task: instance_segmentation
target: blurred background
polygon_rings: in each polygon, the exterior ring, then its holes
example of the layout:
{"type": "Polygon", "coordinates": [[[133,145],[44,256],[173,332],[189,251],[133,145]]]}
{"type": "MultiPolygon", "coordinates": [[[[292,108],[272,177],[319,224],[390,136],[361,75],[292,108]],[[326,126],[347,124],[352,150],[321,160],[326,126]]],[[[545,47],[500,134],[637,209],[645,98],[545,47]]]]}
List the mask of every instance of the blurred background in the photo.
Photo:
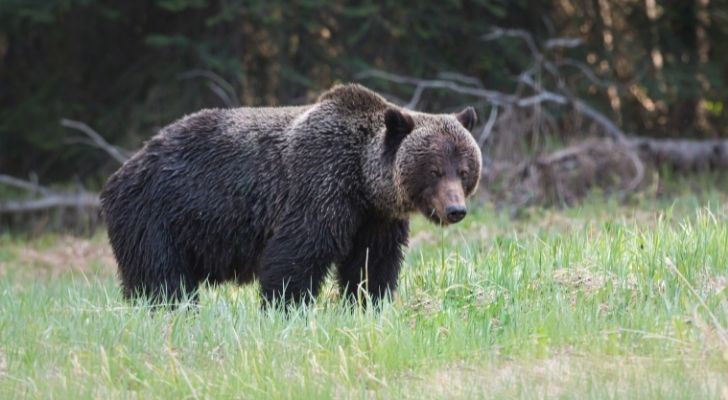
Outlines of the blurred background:
{"type": "Polygon", "coordinates": [[[716,174],[728,169],[728,89],[728,0],[581,0],[363,1],[193,0],[107,1],[87,0],[0,0],[0,231],[16,227],[40,230],[56,226],[94,227],[98,219],[96,194],[112,171],[160,128],[200,108],[304,104],[335,83],[357,81],[412,109],[449,113],[474,104],[481,120],[473,133],[487,155],[484,197],[516,213],[533,204],[572,205],[595,189],[624,198],[644,190],[659,192],[665,174],[705,171],[716,174]]]}

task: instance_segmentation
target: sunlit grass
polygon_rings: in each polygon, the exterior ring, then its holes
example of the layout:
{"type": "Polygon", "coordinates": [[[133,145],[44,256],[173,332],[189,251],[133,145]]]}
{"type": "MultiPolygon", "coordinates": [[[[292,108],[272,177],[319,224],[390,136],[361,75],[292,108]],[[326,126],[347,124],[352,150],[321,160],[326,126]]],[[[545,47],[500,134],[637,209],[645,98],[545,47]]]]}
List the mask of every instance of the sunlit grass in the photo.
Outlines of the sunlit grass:
{"type": "Polygon", "coordinates": [[[728,201],[717,194],[698,199],[687,194],[674,202],[644,201],[629,207],[603,201],[564,211],[532,209],[523,220],[513,221],[487,207],[476,207],[463,224],[443,230],[416,219],[397,299],[376,311],[369,309],[352,310],[342,305],[334,287],[328,284],[316,305],[287,314],[260,309],[255,287],[226,286],[203,290],[199,306],[158,312],[122,301],[102,234],[89,243],[51,235],[32,241],[0,236],[0,398],[348,398],[355,397],[420,398],[482,397],[653,398],[720,398],[728,394],[728,298],[728,201]]]}

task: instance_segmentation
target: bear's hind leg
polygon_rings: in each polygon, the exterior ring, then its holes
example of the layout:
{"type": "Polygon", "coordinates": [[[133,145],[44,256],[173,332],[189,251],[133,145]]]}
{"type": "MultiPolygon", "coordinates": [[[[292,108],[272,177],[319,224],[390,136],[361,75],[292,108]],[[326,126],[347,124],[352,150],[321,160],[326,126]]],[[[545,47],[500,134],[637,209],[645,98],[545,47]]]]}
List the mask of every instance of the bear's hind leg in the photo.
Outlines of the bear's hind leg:
{"type": "Polygon", "coordinates": [[[198,297],[197,293],[198,285],[192,281],[181,276],[169,276],[169,277],[133,283],[124,281],[122,284],[123,292],[125,299],[147,299],[153,304],[163,304],[168,303],[173,305],[178,304],[185,300],[190,300],[195,303],[198,297]]]}
{"type": "Polygon", "coordinates": [[[172,243],[168,234],[162,233],[160,229],[152,229],[148,227],[137,246],[123,247],[132,249],[123,257],[119,257],[120,273],[124,297],[128,299],[140,298],[149,299],[153,304],[167,303],[176,304],[186,299],[196,301],[199,282],[192,274],[189,262],[172,243]]]}

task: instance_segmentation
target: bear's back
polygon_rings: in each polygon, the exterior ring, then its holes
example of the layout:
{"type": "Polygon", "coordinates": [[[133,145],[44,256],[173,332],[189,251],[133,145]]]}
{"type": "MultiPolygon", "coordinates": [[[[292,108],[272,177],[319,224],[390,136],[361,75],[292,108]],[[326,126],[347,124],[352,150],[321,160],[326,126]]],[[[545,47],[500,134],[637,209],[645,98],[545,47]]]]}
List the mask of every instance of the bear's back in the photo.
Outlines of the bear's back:
{"type": "MultiPolygon", "coordinates": [[[[286,178],[281,167],[281,157],[288,143],[287,130],[293,120],[309,107],[299,107],[215,109],[207,109],[184,117],[164,128],[113,175],[102,193],[102,202],[106,213],[113,210],[115,200],[123,198],[129,206],[128,212],[139,212],[141,207],[153,213],[198,214],[209,214],[216,210],[229,212],[234,205],[230,202],[246,199],[248,203],[259,203],[275,200],[265,194],[280,192],[267,186],[268,182],[279,183],[284,182],[286,178]]],[[[245,204],[250,208],[256,204],[245,204]]]]}
{"type": "MultiPolygon", "coordinates": [[[[286,195],[287,179],[281,156],[286,145],[287,128],[307,107],[285,107],[281,108],[242,108],[225,110],[213,109],[201,111],[183,118],[164,128],[110,178],[101,195],[103,212],[108,225],[110,238],[115,250],[138,248],[142,237],[165,237],[174,242],[182,254],[197,254],[191,262],[210,273],[210,280],[226,280],[234,273],[241,279],[249,278],[259,250],[275,225],[286,195]]],[[[127,254],[119,253],[117,258],[127,263],[127,254]]]]}

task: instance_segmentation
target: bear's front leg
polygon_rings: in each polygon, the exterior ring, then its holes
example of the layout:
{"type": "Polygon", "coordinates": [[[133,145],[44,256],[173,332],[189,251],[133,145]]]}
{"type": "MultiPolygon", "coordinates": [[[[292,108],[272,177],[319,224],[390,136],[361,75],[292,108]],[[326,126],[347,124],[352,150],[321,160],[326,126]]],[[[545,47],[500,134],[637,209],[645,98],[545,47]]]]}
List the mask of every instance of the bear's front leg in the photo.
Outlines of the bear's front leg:
{"type": "Polygon", "coordinates": [[[365,291],[375,304],[383,297],[394,292],[396,288],[400,268],[403,258],[403,247],[407,244],[409,225],[407,220],[378,220],[374,219],[366,222],[360,227],[355,236],[352,249],[344,259],[337,263],[339,284],[343,294],[353,300],[357,300],[361,298],[359,291],[365,291]]]}
{"type": "Polygon", "coordinates": [[[334,254],[330,252],[318,252],[307,254],[305,241],[300,241],[284,237],[274,236],[264,250],[263,259],[260,275],[261,294],[267,306],[281,301],[286,305],[293,303],[308,302],[316,296],[334,258],[334,254]]]}
{"type": "Polygon", "coordinates": [[[290,218],[285,225],[269,241],[263,252],[259,274],[262,296],[266,306],[281,301],[286,305],[293,303],[308,302],[316,296],[333,262],[341,258],[350,251],[354,229],[351,219],[342,219],[338,221],[302,221],[296,218],[290,218]]]}

